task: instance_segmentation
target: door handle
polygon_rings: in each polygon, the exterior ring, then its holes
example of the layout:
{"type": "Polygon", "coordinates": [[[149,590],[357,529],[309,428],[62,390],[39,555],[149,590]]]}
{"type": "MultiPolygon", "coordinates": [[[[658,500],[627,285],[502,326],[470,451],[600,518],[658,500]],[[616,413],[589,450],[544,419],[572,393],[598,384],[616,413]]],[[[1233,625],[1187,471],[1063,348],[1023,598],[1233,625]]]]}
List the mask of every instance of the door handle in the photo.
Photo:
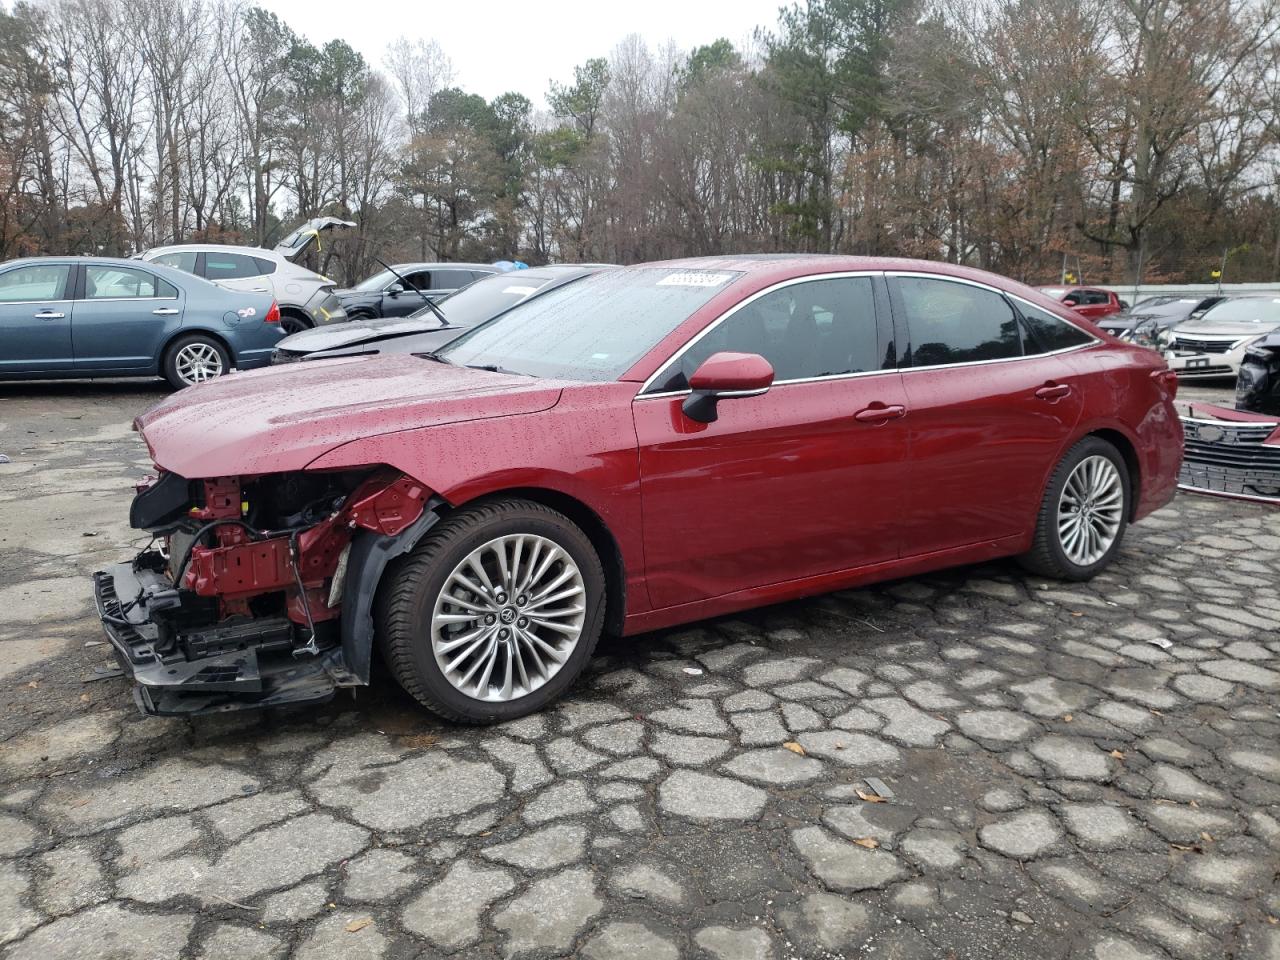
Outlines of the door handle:
{"type": "Polygon", "coordinates": [[[875,424],[882,423],[905,416],[906,408],[902,405],[887,405],[877,402],[859,411],[854,414],[854,419],[860,422],[875,424]]]}
{"type": "Polygon", "coordinates": [[[1071,392],[1071,386],[1064,384],[1059,384],[1047,383],[1035,391],[1035,396],[1039,398],[1052,402],[1067,397],[1071,392]]]}
{"type": "Polygon", "coordinates": [[[157,308],[152,311],[153,314],[159,316],[169,316],[176,315],[180,312],[178,309],[165,307],[166,308],[157,308]]]}
{"type": "Polygon", "coordinates": [[[46,310],[34,313],[34,318],[38,319],[47,320],[62,319],[66,316],[64,312],[46,310]]]}

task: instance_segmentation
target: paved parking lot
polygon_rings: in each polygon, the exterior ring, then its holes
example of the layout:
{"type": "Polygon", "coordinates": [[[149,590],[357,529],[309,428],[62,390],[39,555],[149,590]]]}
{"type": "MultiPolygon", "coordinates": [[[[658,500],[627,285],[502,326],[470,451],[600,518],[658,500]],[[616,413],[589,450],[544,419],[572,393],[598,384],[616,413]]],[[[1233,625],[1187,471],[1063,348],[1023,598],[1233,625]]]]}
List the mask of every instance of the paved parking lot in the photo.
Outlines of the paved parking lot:
{"type": "Polygon", "coordinates": [[[387,681],[317,709],[189,721],[140,719],[122,679],[92,679],[109,658],[91,609],[88,574],[128,554],[131,483],[148,465],[129,420],[164,395],[159,385],[0,386],[0,517],[0,943],[7,958],[505,957],[690,958],[1246,958],[1280,958],[1280,512],[1189,495],[1130,531],[1120,562],[1088,586],[1046,582],[1004,562],[853,591],[602,645],[588,676],[556,710],[494,729],[455,729],[427,717],[387,681]],[[894,796],[879,803],[865,777],[878,778],[894,796]]]}

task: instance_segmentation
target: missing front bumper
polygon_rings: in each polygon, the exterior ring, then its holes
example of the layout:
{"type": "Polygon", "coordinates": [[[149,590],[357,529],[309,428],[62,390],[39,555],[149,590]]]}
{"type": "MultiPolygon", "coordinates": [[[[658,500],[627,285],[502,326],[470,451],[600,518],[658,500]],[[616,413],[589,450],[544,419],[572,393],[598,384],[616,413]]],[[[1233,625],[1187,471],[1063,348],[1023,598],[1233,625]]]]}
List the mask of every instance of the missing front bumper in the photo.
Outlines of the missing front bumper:
{"type": "Polygon", "coordinates": [[[154,603],[172,607],[170,584],[161,574],[124,562],[94,574],[94,595],[99,618],[121,668],[133,680],[136,705],[146,715],[195,715],[329,700],[338,686],[350,683],[338,647],[306,654],[293,648],[289,622],[275,617],[188,629],[178,638],[166,637],[149,608],[154,603]]]}

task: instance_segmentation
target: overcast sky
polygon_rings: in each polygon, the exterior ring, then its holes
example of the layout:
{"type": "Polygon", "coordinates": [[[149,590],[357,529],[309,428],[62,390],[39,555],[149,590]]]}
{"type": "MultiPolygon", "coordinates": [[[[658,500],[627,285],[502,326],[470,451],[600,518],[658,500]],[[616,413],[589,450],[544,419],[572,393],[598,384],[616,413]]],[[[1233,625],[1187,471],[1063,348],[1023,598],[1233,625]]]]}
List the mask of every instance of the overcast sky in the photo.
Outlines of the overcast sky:
{"type": "Polygon", "coordinates": [[[575,65],[595,56],[606,56],[627,34],[639,33],[654,50],[672,40],[684,51],[724,36],[737,44],[745,41],[757,25],[775,25],[781,0],[636,0],[619,4],[586,0],[549,0],[518,4],[505,0],[410,2],[396,0],[258,0],[317,46],[340,36],[380,69],[387,44],[398,37],[435,39],[452,59],[458,86],[488,98],[513,89],[526,95],[541,109],[549,81],[571,82],[575,65]]]}

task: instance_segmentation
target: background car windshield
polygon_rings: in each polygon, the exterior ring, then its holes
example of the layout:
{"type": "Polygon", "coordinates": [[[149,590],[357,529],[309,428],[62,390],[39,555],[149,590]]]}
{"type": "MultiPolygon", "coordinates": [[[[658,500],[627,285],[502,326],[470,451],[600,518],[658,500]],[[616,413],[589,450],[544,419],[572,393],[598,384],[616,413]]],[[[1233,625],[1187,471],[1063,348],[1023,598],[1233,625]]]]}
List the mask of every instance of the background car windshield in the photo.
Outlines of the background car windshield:
{"type": "MultiPolygon", "coordinates": [[[[442,299],[438,305],[451,324],[462,326],[474,326],[521,302],[542,286],[550,282],[549,278],[534,278],[501,276],[476,282],[442,299]]],[[[412,318],[430,320],[434,318],[434,313],[428,306],[411,314],[412,318]]]]}
{"type": "Polygon", "coordinates": [[[400,282],[394,274],[387,270],[383,270],[356,285],[353,289],[362,292],[376,292],[381,290],[393,282],[400,282]]]}
{"type": "Polygon", "coordinates": [[[1204,325],[1224,323],[1253,323],[1273,325],[1280,325],[1280,298],[1246,298],[1226,301],[1213,307],[1203,315],[1200,321],[1204,325]]]}
{"type": "Polygon", "coordinates": [[[458,365],[491,366],[540,377],[593,381],[616,379],[674,328],[742,274],[735,272],[644,268],[612,271],[594,275],[547,293],[516,307],[496,322],[483,324],[439,351],[440,356],[458,365]]]}

